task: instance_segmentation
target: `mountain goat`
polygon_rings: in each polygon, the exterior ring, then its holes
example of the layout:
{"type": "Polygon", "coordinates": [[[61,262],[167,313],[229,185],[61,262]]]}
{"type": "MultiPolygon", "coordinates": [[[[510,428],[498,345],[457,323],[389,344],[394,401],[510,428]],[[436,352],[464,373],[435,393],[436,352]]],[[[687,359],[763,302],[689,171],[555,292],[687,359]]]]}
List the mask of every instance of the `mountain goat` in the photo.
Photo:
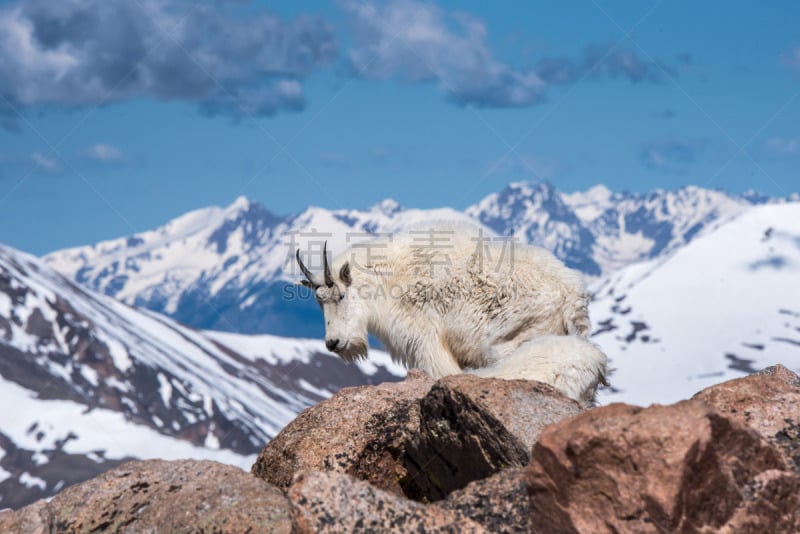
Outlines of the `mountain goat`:
{"type": "Polygon", "coordinates": [[[604,381],[606,356],[585,338],[589,334],[588,295],[579,273],[570,269],[543,248],[515,244],[510,238],[485,238],[480,231],[461,228],[403,234],[356,245],[329,264],[326,242],[322,254],[323,274],[315,276],[302,262],[299,248],[295,259],[306,278],[299,283],[312,289],[324,315],[326,348],[350,362],[367,357],[369,332],[381,341],[394,360],[410,368],[420,368],[435,378],[468,371],[486,377],[532,379],[547,382],[584,405],[592,403],[598,383],[604,381]]]}

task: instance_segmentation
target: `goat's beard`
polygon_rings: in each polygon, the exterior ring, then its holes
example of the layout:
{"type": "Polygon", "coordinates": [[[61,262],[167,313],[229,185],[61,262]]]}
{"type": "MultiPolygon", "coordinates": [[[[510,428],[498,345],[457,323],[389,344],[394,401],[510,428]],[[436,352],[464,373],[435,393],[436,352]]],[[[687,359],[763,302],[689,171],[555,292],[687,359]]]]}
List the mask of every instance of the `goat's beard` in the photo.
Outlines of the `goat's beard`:
{"type": "Polygon", "coordinates": [[[361,360],[366,359],[368,352],[368,344],[366,339],[362,338],[353,338],[348,341],[347,346],[342,350],[337,352],[338,355],[347,362],[352,363],[361,360]]]}

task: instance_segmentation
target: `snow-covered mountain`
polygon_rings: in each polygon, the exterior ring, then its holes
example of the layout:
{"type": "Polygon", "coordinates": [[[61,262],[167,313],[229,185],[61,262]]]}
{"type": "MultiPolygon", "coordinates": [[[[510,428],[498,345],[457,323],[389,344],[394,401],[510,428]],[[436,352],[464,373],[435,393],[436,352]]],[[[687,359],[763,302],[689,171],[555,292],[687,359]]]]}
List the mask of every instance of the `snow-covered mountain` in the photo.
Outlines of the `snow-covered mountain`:
{"type": "Polygon", "coordinates": [[[665,254],[688,242],[711,222],[739,211],[752,204],[753,196],[735,197],[723,192],[691,186],[672,191],[656,190],[646,194],[613,193],[602,185],[593,187],[587,191],[568,194],[561,193],[549,184],[512,183],[502,192],[493,194],[467,209],[467,213],[499,234],[521,236],[526,242],[544,247],[552,251],[568,265],[594,277],[610,273],[621,267],[665,254]]]}
{"type": "Polygon", "coordinates": [[[0,245],[0,404],[0,508],[15,507],[50,494],[67,485],[91,477],[129,457],[210,458],[247,467],[265,442],[302,410],[345,386],[396,380],[406,373],[383,353],[374,350],[370,361],[351,366],[328,352],[321,341],[194,331],[156,313],[137,310],[110,297],[80,288],[32,256],[0,245]]]}
{"type": "Polygon", "coordinates": [[[617,391],[605,391],[602,402],[624,401],[637,404],[666,403],[685,398],[704,387],[778,363],[800,372],[800,202],[752,207],[707,228],[690,243],[669,255],[625,268],[593,286],[595,297],[590,309],[595,330],[593,339],[603,347],[617,370],[610,380],[617,391]]]}
{"type": "Polygon", "coordinates": [[[157,311],[196,328],[317,338],[322,335],[319,311],[312,299],[289,284],[299,276],[294,261],[294,250],[319,251],[325,239],[334,254],[372,234],[393,232],[413,226],[427,228],[442,220],[484,226],[488,234],[514,235],[552,250],[568,264],[595,279],[625,265],[661,256],[688,242],[712,222],[768,199],[753,194],[736,197],[720,192],[690,186],[676,191],[657,190],[647,194],[613,193],[602,186],[566,195],[548,184],[513,183],[500,193],[492,194],[463,212],[447,209],[425,210],[405,209],[389,199],[367,210],[328,210],[312,207],[297,216],[279,217],[242,197],[226,208],[213,207],[193,211],[151,231],[92,245],[54,252],[44,258],[48,264],[82,286],[110,295],[124,302],[157,311]]]}
{"type": "Polygon", "coordinates": [[[447,220],[476,225],[467,215],[448,209],[426,210],[403,209],[395,202],[387,200],[366,211],[350,210],[331,211],[312,207],[298,215],[282,219],[270,213],[259,204],[241,197],[225,208],[214,207],[196,210],[171,221],[161,228],[127,237],[54,253],[44,257],[47,263],[79,284],[114,297],[124,302],[166,314],[181,322],[198,328],[249,333],[270,333],[288,336],[321,337],[319,308],[310,295],[292,286],[299,274],[294,258],[295,250],[314,251],[309,262],[312,268],[319,268],[323,242],[327,240],[329,252],[337,253],[377,232],[392,232],[413,226],[425,227],[434,221],[447,220]]]}

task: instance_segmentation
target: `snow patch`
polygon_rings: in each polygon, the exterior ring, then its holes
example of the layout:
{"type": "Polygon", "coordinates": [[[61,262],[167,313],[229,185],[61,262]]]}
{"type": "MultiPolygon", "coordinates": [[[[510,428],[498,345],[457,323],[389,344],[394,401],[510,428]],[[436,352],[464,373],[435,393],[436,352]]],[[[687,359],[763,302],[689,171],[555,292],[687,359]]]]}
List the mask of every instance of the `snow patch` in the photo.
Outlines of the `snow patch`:
{"type": "Polygon", "coordinates": [[[36,477],[27,472],[23,472],[18,479],[21,484],[29,488],[38,488],[43,491],[46,489],[46,481],[38,477],[36,477]]]}

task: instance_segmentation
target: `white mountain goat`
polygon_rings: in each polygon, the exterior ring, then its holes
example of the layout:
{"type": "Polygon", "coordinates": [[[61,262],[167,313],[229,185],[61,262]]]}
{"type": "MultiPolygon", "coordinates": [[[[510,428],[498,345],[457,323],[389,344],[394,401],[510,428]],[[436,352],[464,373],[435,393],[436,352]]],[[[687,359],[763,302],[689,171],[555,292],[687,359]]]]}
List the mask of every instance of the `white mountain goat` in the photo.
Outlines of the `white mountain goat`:
{"type": "Polygon", "coordinates": [[[368,333],[373,333],[384,345],[395,361],[423,370],[435,378],[468,371],[486,377],[531,379],[548,383],[584,405],[592,404],[598,384],[605,381],[606,356],[593,344],[585,339],[589,332],[588,295],[580,276],[542,248],[521,245],[504,238],[489,239],[476,231],[462,228],[410,233],[356,245],[329,264],[327,256],[327,242],[323,248],[323,275],[314,276],[302,262],[298,248],[295,259],[306,278],[299,283],[312,289],[324,315],[326,348],[351,362],[368,356],[368,333]]]}

